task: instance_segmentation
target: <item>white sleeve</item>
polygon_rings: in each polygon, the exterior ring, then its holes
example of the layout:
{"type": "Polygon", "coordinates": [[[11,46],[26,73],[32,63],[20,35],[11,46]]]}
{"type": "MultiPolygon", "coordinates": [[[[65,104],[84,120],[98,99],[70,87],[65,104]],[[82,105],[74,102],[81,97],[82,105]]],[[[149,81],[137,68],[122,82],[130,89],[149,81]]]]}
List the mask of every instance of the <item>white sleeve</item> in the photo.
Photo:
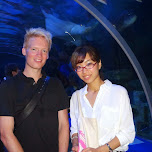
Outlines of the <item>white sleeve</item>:
{"type": "Polygon", "coordinates": [[[78,107],[77,94],[78,93],[74,92],[71,98],[70,103],[70,115],[71,121],[70,134],[71,138],[74,133],[78,133],[78,107]]]}
{"type": "Polygon", "coordinates": [[[129,145],[128,144],[133,142],[135,137],[135,129],[133,119],[132,109],[130,104],[130,100],[126,89],[123,89],[121,93],[121,101],[120,105],[121,103],[120,122],[120,131],[116,135],[118,138],[120,142],[121,146],[125,145],[129,145]]]}

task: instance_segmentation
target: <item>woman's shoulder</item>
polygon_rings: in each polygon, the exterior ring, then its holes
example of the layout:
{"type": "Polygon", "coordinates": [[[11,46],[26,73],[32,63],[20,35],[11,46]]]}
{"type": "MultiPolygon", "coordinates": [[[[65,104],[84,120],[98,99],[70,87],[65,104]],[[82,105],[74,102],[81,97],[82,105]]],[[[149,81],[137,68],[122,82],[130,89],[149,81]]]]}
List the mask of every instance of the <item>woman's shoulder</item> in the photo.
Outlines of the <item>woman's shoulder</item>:
{"type": "Polygon", "coordinates": [[[111,88],[113,92],[114,91],[124,93],[128,92],[127,91],[127,90],[124,86],[117,84],[112,84],[111,88]]]}
{"type": "Polygon", "coordinates": [[[75,91],[72,95],[73,96],[75,96],[79,94],[83,94],[81,93],[84,92],[86,86],[82,88],[75,91]]]}

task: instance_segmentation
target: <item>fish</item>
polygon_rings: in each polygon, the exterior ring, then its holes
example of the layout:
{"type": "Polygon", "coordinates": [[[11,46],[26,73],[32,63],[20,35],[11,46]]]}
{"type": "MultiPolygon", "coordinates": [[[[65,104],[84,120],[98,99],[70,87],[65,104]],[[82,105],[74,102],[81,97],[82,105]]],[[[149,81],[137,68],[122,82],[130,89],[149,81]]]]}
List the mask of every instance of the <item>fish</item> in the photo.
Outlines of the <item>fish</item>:
{"type": "Polygon", "coordinates": [[[64,20],[59,18],[59,16],[55,13],[52,12],[52,15],[51,13],[47,13],[41,6],[41,10],[43,14],[45,17],[45,25],[47,30],[51,33],[51,37],[57,37],[66,40],[65,44],[73,43],[73,44],[77,46],[81,44],[82,36],[82,35],[86,35],[87,37],[87,33],[89,33],[100,23],[94,20],[90,20],[90,22],[88,26],[83,24],[77,24],[73,22],[64,20]]]}
{"type": "Polygon", "coordinates": [[[46,29],[51,32],[53,38],[54,37],[63,36],[67,36],[67,33],[71,33],[69,34],[71,35],[83,34],[91,30],[92,28],[92,26],[86,26],[81,24],[77,24],[73,22],[69,21],[66,21],[59,18],[54,15],[47,13],[46,13],[44,9],[41,9],[43,14],[45,17],[45,19],[46,29]]]}
{"type": "Polygon", "coordinates": [[[142,3],[142,0],[135,0],[138,2],[142,3]]]}
{"type": "Polygon", "coordinates": [[[106,5],[107,5],[107,0],[97,0],[97,1],[102,3],[106,5]]]}
{"type": "Polygon", "coordinates": [[[130,26],[135,23],[137,19],[137,15],[132,12],[128,10],[124,10],[113,22],[114,23],[112,23],[115,28],[119,31],[122,31],[130,26]]]}
{"type": "Polygon", "coordinates": [[[134,15],[132,16],[131,16],[125,20],[124,19],[123,25],[117,30],[122,31],[133,24],[134,24],[137,19],[137,17],[138,16],[134,15]]]}

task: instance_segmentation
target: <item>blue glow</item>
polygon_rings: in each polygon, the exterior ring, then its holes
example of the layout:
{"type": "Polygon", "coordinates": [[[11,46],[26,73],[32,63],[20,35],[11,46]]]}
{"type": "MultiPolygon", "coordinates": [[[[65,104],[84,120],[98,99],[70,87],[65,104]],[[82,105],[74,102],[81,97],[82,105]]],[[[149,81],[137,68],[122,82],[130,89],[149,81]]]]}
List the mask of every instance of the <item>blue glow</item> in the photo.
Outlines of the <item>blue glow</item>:
{"type": "Polygon", "coordinates": [[[7,18],[5,19],[10,19],[18,21],[20,21],[20,18],[18,17],[16,17],[9,15],[1,13],[0,14],[1,18],[5,18],[3,19],[7,18]]]}
{"type": "Polygon", "coordinates": [[[6,24],[2,23],[4,24],[0,24],[0,29],[5,29],[3,28],[7,29],[10,29],[18,31],[20,30],[16,27],[6,24]]]}
{"type": "Polygon", "coordinates": [[[8,29],[0,28],[0,32],[3,33],[11,34],[16,35],[17,33],[18,32],[10,29],[8,29]]]}
{"type": "Polygon", "coordinates": [[[13,14],[13,15],[20,14],[23,12],[20,10],[15,9],[14,6],[3,1],[3,3],[4,3],[2,8],[1,9],[2,11],[13,14]],[[9,9],[8,10],[8,8],[9,8],[9,9]]]}

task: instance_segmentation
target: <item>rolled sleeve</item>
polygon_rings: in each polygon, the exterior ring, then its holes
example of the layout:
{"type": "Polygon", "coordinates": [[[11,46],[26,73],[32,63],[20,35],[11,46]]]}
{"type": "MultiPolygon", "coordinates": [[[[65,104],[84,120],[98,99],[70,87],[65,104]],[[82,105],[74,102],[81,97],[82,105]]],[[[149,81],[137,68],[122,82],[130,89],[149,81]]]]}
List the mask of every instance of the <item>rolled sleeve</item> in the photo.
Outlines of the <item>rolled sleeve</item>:
{"type": "Polygon", "coordinates": [[[116,135],[118,138],[120,142],[121,146],[128,145],[128,144],[133,142],[135,137],[135,129],[133,119],[132,109],[130,104],[130,100],[126,89],[123,89],[121,96],[121,111],[120,113],[121,117],[120,126],[120,130],[116,135]]]}

